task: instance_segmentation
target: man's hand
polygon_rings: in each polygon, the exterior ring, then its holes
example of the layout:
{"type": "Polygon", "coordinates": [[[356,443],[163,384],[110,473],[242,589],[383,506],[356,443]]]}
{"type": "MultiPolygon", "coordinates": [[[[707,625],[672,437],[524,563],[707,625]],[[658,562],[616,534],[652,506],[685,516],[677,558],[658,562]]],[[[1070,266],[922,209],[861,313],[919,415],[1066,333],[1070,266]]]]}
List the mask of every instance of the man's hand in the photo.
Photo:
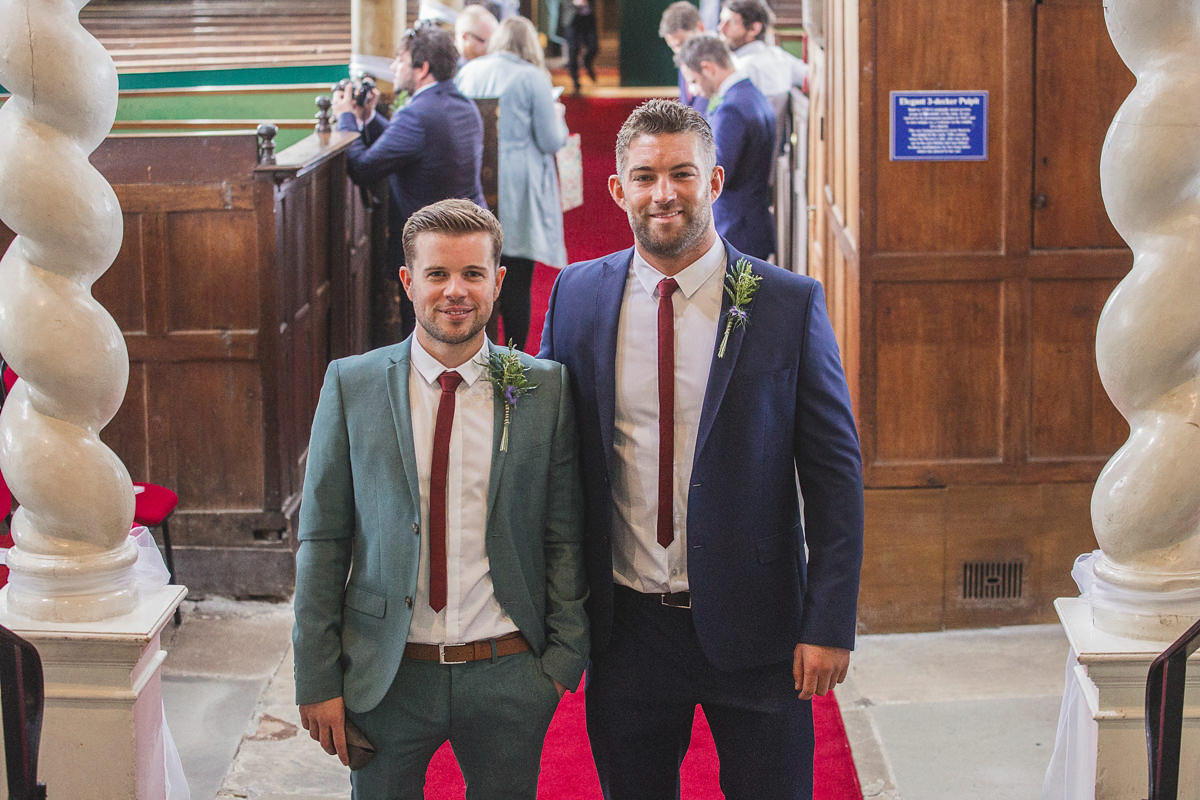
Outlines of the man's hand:
{"type": "Polygon", "coordinates": [[[349,766],[349,752],[345,737],[345,710],[342,696],[311,704],[304,704],[299,706],[301,725],[307,729],[312,739],[318,741],[327,753],[338,756],[344,766],[349,766]]]}
{"type": "Polygon", "coordinates": [[[801,700],[809,700],[815,695],[824,695],[845,679],[849,667],[850,651],[846,649],[805,644],[801,643],[795,647],[793,669],[796,690],[801,700]]]}
{"type": "Polygon", "coordinates": [[[353,92],[351,89],[338,89],[331,94],[331,112],[335,117],[343,113],[348,112],[358,113],[358,109],[354,101],[353,92]]]}

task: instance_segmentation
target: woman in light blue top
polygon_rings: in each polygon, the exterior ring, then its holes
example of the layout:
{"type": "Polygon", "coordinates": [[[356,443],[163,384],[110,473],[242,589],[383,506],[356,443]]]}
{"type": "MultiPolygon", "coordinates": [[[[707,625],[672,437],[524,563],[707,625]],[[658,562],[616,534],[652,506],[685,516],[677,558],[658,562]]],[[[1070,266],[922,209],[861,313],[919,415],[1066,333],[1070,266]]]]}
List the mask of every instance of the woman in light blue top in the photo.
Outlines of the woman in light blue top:
{"type": "Polygon", "coordinates": [[[555,154],[566,142],[565,106],[558,104],[533,23],[521,16],[505,18],[489,40],[489,54],[462,65],[455,80],[461,92],[470,97],[494,97],[499,99],[498,214],[504,233],[502,263],[508,268],[497,309],[504,322],[505,337],[523,350],[530,322],[530,288],[535,260],[557,268],[567,264],[555,154]]]}

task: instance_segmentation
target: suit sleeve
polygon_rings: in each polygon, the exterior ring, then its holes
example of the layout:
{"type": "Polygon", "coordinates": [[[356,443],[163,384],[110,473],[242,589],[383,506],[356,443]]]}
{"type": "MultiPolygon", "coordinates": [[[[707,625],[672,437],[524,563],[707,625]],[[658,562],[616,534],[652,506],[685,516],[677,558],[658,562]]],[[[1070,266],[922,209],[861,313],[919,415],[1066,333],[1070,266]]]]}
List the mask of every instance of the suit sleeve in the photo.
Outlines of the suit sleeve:
{"type": "Polygon", "coordinates": [[[818,283],[810,296],[796,401],[794,446],[796,466],[804,502],[804,527],[808,556],[804,611],[800,641],[809,644],[853,648],[859,583],[862,558],[864,517],[861,454],[849,394],[834,333],[825,309],[824,293],[818,283]]]}
{"type": "Polygon", "coordinates": [[[342,696],[341,638],[343,595],[353,553],[354,507],[349,444],[337,363],[328,366],[313,422],[298,527],[299,546],[296,557],[296,582],[294,598],[295,621],[293,635],[297,703],[302,705],[342,696]]]}
{"type": "Polygon", "coordinates": [[[554,350],[554,318],[558,291],[564,272],[561,270],[552,287],[544,318],[543,329],[541,337],[538,358],[561,361],[561,358],[556,358],[554,350]]]}
{"type": "Polygon", "coordinates": [[[739,169],[739,165],[743,163],[744,153],[746,146],[748,125],[742,110],[733,102],[719,106],[719,121],[713,127],[716,149],[717,163],[725,169],[725,181],[727,189],[736,189],[746,182],[746,177],[739,169]]]}
{"type": "Polygon", "coordinates": [[[548,509],[544,534],[544,550],[546,566],[546,616],[547,646],[542,656],[543,671],[572,690],[578,685],[588,658],[589,632],[584,603],[588,592],[583,562],[583,502],[578,459],[578,445],[573,406],[565,367],[559,366],[559,405],[553,441],[548,490],[548,509]]]}
{"type": "Polygon", "coordinates": [[[425,132],[418,113],[407,108],[397,112],[384,128],[381,120],[376,127],[378,116],[368,124],[359,140],[354,142],[347,151],[347,170],[352,180],[358,185],[370,185],[400,170],[405,164],[420,157],[426,146],[425,132]]]}

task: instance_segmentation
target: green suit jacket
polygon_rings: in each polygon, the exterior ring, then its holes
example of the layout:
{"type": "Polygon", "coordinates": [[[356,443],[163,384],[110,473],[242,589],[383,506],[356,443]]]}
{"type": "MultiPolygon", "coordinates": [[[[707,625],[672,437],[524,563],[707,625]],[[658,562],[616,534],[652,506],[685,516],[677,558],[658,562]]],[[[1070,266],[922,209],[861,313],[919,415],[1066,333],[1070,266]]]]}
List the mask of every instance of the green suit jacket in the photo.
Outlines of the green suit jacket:
{"type": "MultiPolygon", "coordinates": [[[[298,531],[294,642],[297,703],[306,704],[343,696],[347,709],[359,713],[374,709],[390,687],[404,654],[416,591],[420,546],[421,508],[409,402],[410,340],[330,363],[312,426],[298,531]]],[[[572,688],[577,686],[587,660],[586,584],[582,564],[582,509],[574,415],[564,366],[520,354],[534,389],[521,397],[511,413],[508,451],[500,452],[505,404],[496,396],[486,546],[496,599],[538,654],[545,674],[572,688]]]]}

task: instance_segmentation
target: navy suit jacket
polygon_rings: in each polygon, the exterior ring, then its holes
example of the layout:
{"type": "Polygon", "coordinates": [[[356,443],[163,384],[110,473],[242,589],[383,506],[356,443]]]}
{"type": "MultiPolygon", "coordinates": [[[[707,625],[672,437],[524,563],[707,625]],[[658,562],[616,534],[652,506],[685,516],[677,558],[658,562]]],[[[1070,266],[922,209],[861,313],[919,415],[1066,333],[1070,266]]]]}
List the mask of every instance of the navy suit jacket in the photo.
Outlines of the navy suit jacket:
{"type": "MultiPolygon", "coordinates": [[[[348,174],[358,185],[371,185],[387,177],[390,188],[388,265],[398,267],[404,260],[400,241],[403,225],[414,212],[431,203],[450,198],[469,199],[486,208],[480,177],[483,151],[483,121],[474,101],[462,95],[451,80],[439,82],[413,96],[408,103],[394,113],[390,122],[378,114],[368,123],[359,141],[353,143],[348,151],[348,174]]],[[[343,130],[356,130],[352,115],[342,115],[338,126],[343,130]]]]}
{"type": "MultiPolygon", "coordinates": [[[[726,294],[700,421],[687,509],[687,564],[695,628],[705,655],[720,669],[737,669],[790,660],[797,642],[847,648],[853,647],[862,549],[863,505],[860,450],[844,374],[819,283],[755,259],[749,261],[762,279],[749,310],[749,326],[732,331],[724,357],[715,357],[730,300],[726,294]],[[797,494],[797,477],[804,496],[803,518],[797,494]]],[[[580,435],[586,509],[585,558],[590,584],[589,610],[595,652],[605,651],[613,630],[613,596],[610,480],[612,475],[617,327],[633,248],[567,267],[555,282],[547,313],[540,355],[565,363],[570,375],[580,435]]],[[[728,265],[743,256],[726,242],[728,265]]]]}
{"type": "Polygon", "coordinates": [[[770,208],[772,202],[771,179],[774,162],[776,115],[769,101],[747,78],[734,83],[708,117],[716,143],[717,163],[725,169],[725,182],[722,194],[712,206],[717,232],[745,253],[760,258],[768,258],[777,249],[774,218],[770,208]]]}

